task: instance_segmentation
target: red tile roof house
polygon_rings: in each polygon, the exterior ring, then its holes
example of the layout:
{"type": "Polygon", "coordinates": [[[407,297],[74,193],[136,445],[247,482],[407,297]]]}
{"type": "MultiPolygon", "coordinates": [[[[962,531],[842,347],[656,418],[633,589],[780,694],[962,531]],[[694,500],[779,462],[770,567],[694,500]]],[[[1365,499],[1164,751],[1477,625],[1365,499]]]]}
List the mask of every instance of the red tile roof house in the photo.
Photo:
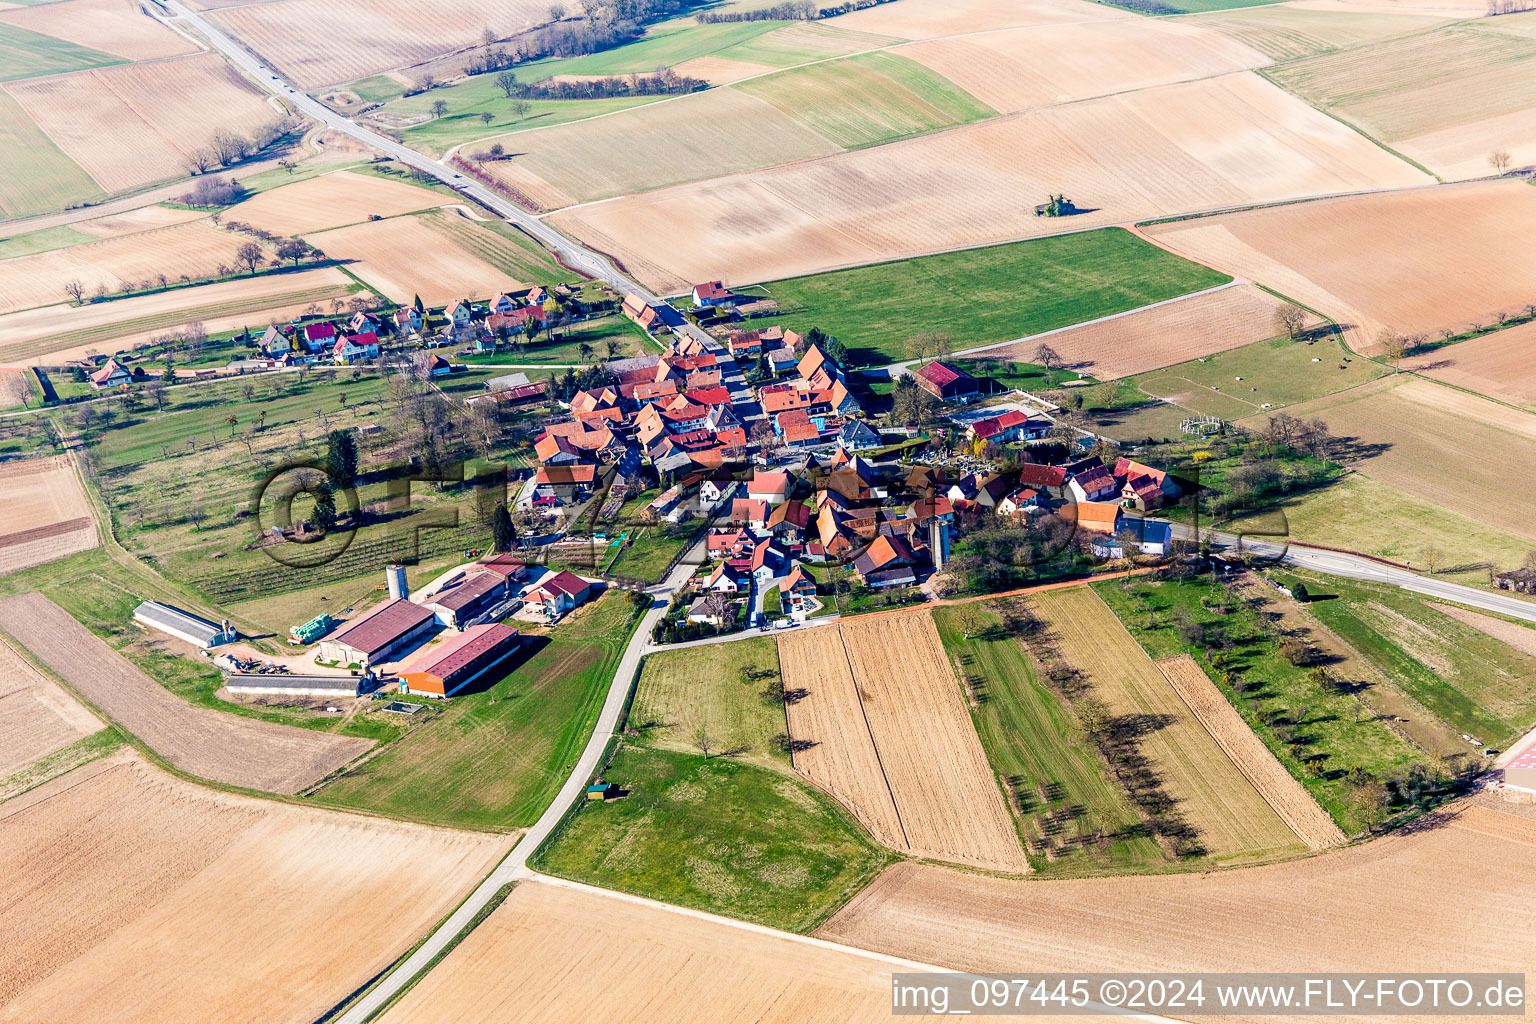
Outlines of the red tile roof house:
{"type": "Polygon", "coordinates": [[[801,565],[796,565],[794,569],[781,587],[781,592],[797,593],[806,596],[814,596],[817,591],[817,585],[815,580],[801,565]]]}
{"type": "Polygon", "coordinates": [[[763,530],[768,514],[768,505],[766,501],[747,498],[736,498],[732,500],[732,505],[729,523],[743,525],[755,530],[763,530]]]}
{"type": "Polygon", "coordinates": [[[569,571],[562,571],[543,578],[522,596],[526,607],[533,608],[541,607],[549,621],[553,621],[587,601],[592,596],[592,585],[569,571]]]}
{"type": "Polygon", "coordinates": [[[706,554],[711,560],[740,557],[744,555],[755,546],[755,537],[745,529],[728,529],[718,528],[710,530],[706,537],[706,554]]]}
{"type": "Polygon", "coordinates": [[[543,467],[535,474],[534,499],[552,499],[555,503],[566,504],[583,499],[590,493],[596,478],[596,467],[589,465],[573,465],[575,466],[543,467]]]}
{"type": "Polygon", "coordinates": [[[1121,485],[1120,497],[1123,505],[1141,510],[1149,510],[1162,507],[1166,502],[1178,497],[1181,493],[1179,485],[1165,472],[1123,457],[1118,460],[1114,469],[1114,476],[1121,485]]]}
{"type": "Polygon", "coordinates": [[[1075,501],[1098,501],[1111,498],[1118,493],[1119,487],[1112,473],[1096,456],[1067,465],[1063,468],[1068,475],[1068,489],[1075,501]]]}
{"type": "Polygon", "coordinates": [[[1019,467],[1018,476],[1020,486],[1031,487],[1059,500],[1065,495],[1067,472],[1061,467],[1032,464],[1025,464],[1019,467]]]}
{"type": "Polygon", "coordinates": [[[470,683],[484,676],[503,664],[519,650],[521,639],[517,630],[502,624],[476,625],[445,642],[422,649],[399,667],[400,693],[415,693],[431,697],[445,698],[454,695],[470,683]]]}
{"type": "Polygon", "coordinates": [[[1049,431],[1051,423],[1041,420],[1033,420],[1023,411],[1011,410],[998,416],[975,421],[967,427],[966,437],[993,443],[1001,443],[1042,436],[1049,431]]]}
{"type": "Polygon", "coordinates": [[[100,369],[90,374],[90,381],[93,388],[97,390],[119,387],[130,382],[133,378],[132,373],[121,365],[114,359],[109,359],[100,369]]]}
{"type": "Polygon", "coordinates": [[[333,343],[337,336],[337,329],[330,322],[321,322],[305,325],[303,329],[303,339],[307,348],[312,352],[319,352],[333,343]]]}
{"type": "Polygon", "coordinates": [[[692,300],[697,307],[711,306],[730,301],[733,294],[719,281],[711,281],[703,284],[695,285],[692,290],[692,300]]]}
{"type": "Polygon", "coordinates": [[[635,293],[631,293],[624,299],[621,310],[623,315],[649,333],[653,333],[664,324],[658,311],[635,293]]]}
{"type": "Polygon", "coordinates": [[[853,562],[855,571],[868,582],[870,576],[875,573],[890,569],[911,566],[917,562],[917,556],[906,542],[899,537],[881,535],[853,562]]]}
{"type": "Polygon", "coordinates": [[[353,620],[320,642],[318,659],[344,666],[355,664],[364,669],[385,662],[438,627],[437,620],[432,611],[404,599],[395,599],[387,602],[359,618],[353,620]]]}
{"type": "Polygon", "coordinates": [[[737,593],[748,589],[748,575],[745,570],[728,562],[724,562],[717,566],[703,585],[704,590],[714,592],[737,593]]]}
{"type": "Polygon", "coordinates": [[[783,502],[788,494],[790,485],[788,473],[781,471],[755,471],[747,487],[747,495],[750,499],[763,501],[771,505],[783,502]]]}
{"type": "Polygon", "coordinates": [[[970,401],[980,396],[980,387],[976,379],[953,365],[939,361],[933,361],[913,371],[917,385],[942,401],[970,401]]]}

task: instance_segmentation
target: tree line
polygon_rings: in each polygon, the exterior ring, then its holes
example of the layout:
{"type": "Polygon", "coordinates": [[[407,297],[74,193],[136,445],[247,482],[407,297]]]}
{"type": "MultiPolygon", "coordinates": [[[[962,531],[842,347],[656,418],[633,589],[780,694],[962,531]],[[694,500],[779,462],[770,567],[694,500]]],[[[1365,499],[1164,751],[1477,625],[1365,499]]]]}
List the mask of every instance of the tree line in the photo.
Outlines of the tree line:
{"type": "Polygon", "coordinates": [[[553,100],[571,100],[639,96],[651,96],[685,94],[709,88],[709,83],[701,79],[681,75],[671,68],[663,68],[654,74],[646,75],[633,74],[575,81],[548,79],[535,83],[520,83],[512,72],[504,71],[497,74],[496,81],[509,98],[553,100]]]}
{"type": "Polygon", "coordinates": [[[702,24],[780,20],[819,20],[886,3],[893,0],[852,0],[824,8],[813,0],[792,0],[788,2],[766,7],[742,11],[700,12],[693,16],[702,24]]]}

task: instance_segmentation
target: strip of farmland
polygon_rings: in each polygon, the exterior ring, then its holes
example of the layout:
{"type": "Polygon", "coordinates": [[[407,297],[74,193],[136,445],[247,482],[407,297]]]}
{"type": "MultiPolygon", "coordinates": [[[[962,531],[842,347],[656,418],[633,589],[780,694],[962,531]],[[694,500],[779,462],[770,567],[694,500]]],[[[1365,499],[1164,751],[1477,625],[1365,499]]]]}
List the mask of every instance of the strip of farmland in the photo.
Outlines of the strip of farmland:
{"type": "Polygon", "coordinates": [[[193,706],[171,694],[43,595],[34,593],[0,599],[0,626],[92,704],[179,769],[219,782],[279,793],[294,793],[357,758],[373,746],[372,741],[331,735],[217,712],[193,706]]]}
{"type": "Polygon", "coordinates": [[[28,663],[8,644],[0,640],[0,778],[5,777],[32,761],[62,748],[78,739],[100,730],[104,724],[28,663]]]}
{"type": "Polygon", "coordinates": [[[1169,683],[1236,766],[1288,826],[1312,849],[1320,849],[1343,842],[1345,837],[1337,825],[1258,738],[1194,660],[1188,654],[1157,661],[1158,666],[1169,683]]]}
{"type": "Polygon", "coordinates": [[[1141,725],[1136,747],[1158,777],[1162,789],[1172,799],[1179,817],[1195,830],[1204,852],[1222,862],[1297,851],[1301,848],[1296,836],[1197,721],[1149,657],[1100,598],[1090,588],[1071,588],[1037,595],[1032,601],[1052,627],[1054,643],[1064,661],[1084,674],[1096,697],[1112,718],[1141,725]]]}

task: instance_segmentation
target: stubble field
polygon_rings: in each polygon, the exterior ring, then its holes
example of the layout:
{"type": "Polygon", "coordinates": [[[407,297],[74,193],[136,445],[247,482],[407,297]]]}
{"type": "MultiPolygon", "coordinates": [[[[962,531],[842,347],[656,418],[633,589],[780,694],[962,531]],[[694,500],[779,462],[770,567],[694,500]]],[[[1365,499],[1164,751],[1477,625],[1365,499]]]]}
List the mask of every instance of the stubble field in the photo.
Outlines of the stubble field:
{"type": "Polygon", "coordinates": [[[27,764],[104,728],[103,723],[21,657],[4,639],[0,637],[0,778],[4,778],[27,764]]]}
{"type": "Polygon", "coordinates": [[[1457,387],[1465,388],[1514,405],[1529,406],[1536,404],[1536,361],[1528,358],[1536,341],[1536,322],[1506,329],[1405,359],[1403,368],[1457,387]]]}
{"type": "Polygon", "coordinates": [[[152,1018],[166,1023],[217,1020],[308,1021],[324,1015],[338,1000],[386,967],[460,900],[506,849],[506,838],[439,830],[223,794],[176,780],[127,752],[86,766],[0,806],[0,855],[10,868],[0,886],[0,938],[11,952],[0,967],[0,1005],[11,1018],[45,1024],[84,1021],[116,1024],[152,1018]]]}
{"type": "Polygon", "coordinates": [[[1068,0],[914,0],[910,3],[883,4],[830,19],[828,24],[838,28],[890,35],[915,40],[993,30],[1062,23],[1136,19],[1138,15],[1105,5],[1090,5],[1068,0]]]}
{"type": "Polygon", "coordinates": [[[22,216],[41,213],[100,196],[102,189],[80,166],[73,161],[31,120],[26,110],[0,87],[0,212],[7,216],[22,216]]]}
{"type": "Polygon", "coordinates": [[[1536,190],[1513,180],[1316,201],[1150,226],[1143,230],[1173,249],[1274,288],[1339,322],[1355,349],[1373,352],[1383,326],[1403,335],[1465,330],[1470,320],[1485,324],[1498,312],[1518,312],[1536,296],[1536,268],[1524,255],[1536,223],[1536,190]]]}
{"type": "Polygon", "coordinates": [[[645,282],[663,292],[679,291],[694,281],[722,277],[735,284],[799,275],[840,266],[1214,208],[1338,191],[1427,183],[1428,177],[1250,72],[1025,112],[883,146],[576,207],[552,215],[551,222],[619,258],[645,282]],[[1034,216],[1033,204],[1063,191],[1087,212],[1064,220],[1034,216]]]}
{"type": "Polygon", "coordinates": [[[1286,61],[1395,36],[1408,34],[1433,28],[1443,23],[1443,17],[1432,14],[1390,11],[1362,11],[1343,4],[1327,3],[1310,7],[1284,3],[1212,12],[1192,21],[1204,27],[1222,32],[1259,51],[1274,61],[1286,61]]]}
{"type": "Polygon", "coordinates": [[[401,181],[347,171],[338,171],[265,191],[229,209],[224,216],[228,219],[246,222],[284,236],[301,235],[363,222],[375,216],[387,218],[444,205],[451,200],[440,193],[401,181]]]}
{"type": "Polygon", "coordinates": [[[170,693],[41,594],[34,593],[0,599],[0,627],[111,719],[179,769],[217,782],[285,794],[299,791],[367,752],[374,742],[261,721],[194,706],[170,693]]]}
{"type": "Polygon", "coordinates": [[[818,744],[795,755],[796,768],[814,780],[833,774],[838,786],[852,791],[856,807],[873,807],[872,816],[889,836],[882,789],[890,795],[903,843],[895,846],[918,855],[1020,873],[1030,870],[1013,821],[974,729],[930,615],[925,610],[856,619],[780,642],[794,651],[783,663],[786,689],[808,689],[812,695],[790,706],[790,737],[818,744]],[[799,709],[830,683],[841,690],[827,708],[799,709]],[[836,778],[845,756],[854,778],[836,778]],[[849,676],[837,679],[837,661],[846,658],[849,676]],[[852,742],[850,752],[820,749],[852,742]],[[867,748],[859,732],[862,725],[870,738],[867,748]]]}
{"type": "Polygon", "coordinates": [[[1033,603],[1050,625],[1059,654],[1066,663],[1084,673],[1093,695],[1111,716],[1140,716],[1148,723],[1136,746],[1160,778],[1162,789],[1175,801],[1176,814],[1196,831],[1198,841],[1210,857],[1225,862],[1299,851],[1302,844],[1189,710],[1161,672],[1096,593],[1088,588],[1072,588],[1037,595],[1033,603]]]}
{"type": "Polygon", "coordinates": [[[549,5],[536,0],[484,0],[473,4],[458,0],[426,6],[406,0],[279,0],[220,10],[214,20],[285,73],[302,89],[343,82],[421,61],[478,43],[487,28],[500,38],[548,21],[549,5]]]}
{"type": "Polygon", "coordinates": [[[201,54],[172,60],[120,65],[77,74],[10,83],[5,88],[50,139],[109,193],[186,175],[187,153],[205,145],[217,130],[245,133],[277,119],[278,114],[257,89],[216,54],[201,54]]]}
{"type": "Polygon", "coordinates": [[[0,575],[95,547],[99,541],[89,503],[72,468],[63,456],[52,457],[0,464],[0,487],[6,495],[6,515],[0,525],[0,575]]]}
{"type": "Polygon", "coordinates": [[[1066,365],[1103,381],[1156,369],[1274,337],[1281,331],[1274,319],[1283,302],[1250,284],[1239,284],[1149,309],[1031,339],[1018,344],[988,350],[984,357],[1032,362],[1040,344],[1047,344],[1061,355],[1066,365]]]}
{"type": "Polygon", "coordinates": [[[1510,467],[1536,466],[1536,416],[1520,413],[1480,397],[1426,380],[1398,375],[1289,409],[1294,416],[1321,418],[1339,438],[1351,438],[1354,451],[1346,456],[1356,470],[1368,477],[1449,510],[1461,512],[1491,526],[1536,539],[1536,526],[1521,503],[1509,500],[1510,467]]]}
{"type": "Polygon", "coordinates": [[[63,0],[63,1],[0,11],[0,22],[39,32],[134,61],[164,58],[196,52],[197,47],[191,41],[148,17],[133,0],[63,0]]]}
{"type": "Polygon", "coordinates": [[[466,298],[487,298],[503,290],[515,289],[520,282],[461,246],[445,245],[445,236],[420,216],[407,215],[386,220],[367,222],[309,235],[306,239],[334,259],[351,261],[348,270],[396,303],[408,303],[417,295],[429,306],[466,298]]]}
{"type": "MultiPolygon", "coordinates": [[[[1419,829],[1309,859],[1255,868],[1190,875],[1036,882],[998,879],[911,864],[896,864],[817,932],[820,937],[961,970],[1104,971],[1215,971],[1415,970],[1430,962],[1448,970],[1532,972],[1536,962],[1525,933],[1536,906],[1536,878],[1528,868],[1536,847],[1536,821],[1487,807],[1473,806],[1436,816],[1419,829]]],[[[1260,1021],[1273,1018],[1253,1016],[1220,1019],[1260,1021]]]]}
{"type": "Polygon", "coordinates": [[[1345,837],[1337,825],[1259,739],[1195,661],[1187,655],[1159,660],[1156,664],[1170,685],[1225,753],[1276,813],[1309,848],[1317,850],[1342,843],[1345,837]]]}

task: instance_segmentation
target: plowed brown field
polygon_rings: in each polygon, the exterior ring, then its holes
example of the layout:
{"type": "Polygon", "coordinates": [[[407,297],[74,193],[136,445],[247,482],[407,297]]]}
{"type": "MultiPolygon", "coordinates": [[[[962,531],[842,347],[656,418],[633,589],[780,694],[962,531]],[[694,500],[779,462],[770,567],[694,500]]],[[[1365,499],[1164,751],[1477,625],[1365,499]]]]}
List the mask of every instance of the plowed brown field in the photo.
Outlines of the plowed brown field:
{"type": "Polygon", "coordinates": [[[225,218],[247,222],[284,236],[305,234],[367,221],[373,216],[390,217],[444,205],[449,199],[439,193],[400,181],[344,171],[313,177],[301,182],[268,190],[228,210],[225,218]]]}
{"type": "Polygon", "coordinates": [[[1516,405],[1536,405],[1536,361],[1529,357],[1536,344],[1536,321],[1503,330],[1403,360],[1403,369],[1416,372],[1440,381],[1516,405]]]}
{"type": "Polygon", "coordinates": [[[308,236],[308,240],[333,258],[353,261],[348,270],[396,302],[408,302],[418,294],[426,304],[436,305],[463,298],[488,298],[498,292],[516,288],[519,282],[465,249],[453,245],[440,233],[418,218],[410,215],[374,222],[366,222],[308,236]]]}
{"type": "MultiPolygon", "coordinates": [[[[1382,971],[1423,969],[1536,973],[1536,946],[1526,940],[1536,907],[1536,875],[1529,868],[1536,851],[1536,820],[1473,805],[1407,833],[1285,864],[1193,875],[1052,881],[1006,880],[911,864],[895,864],[817,932],[821,937],[956,969],[983,971],[1382,971]]],[[[1273,1021],[1273,1017],[1221,1017],[1214,1020],[1273,1021]]]]}
{"type": "Polygon", "coordinates": [[[118,65],[90,71],[11,82],[4,88],[20,103],[37,125],[105,190],[118,191],[186,175],[186,154],[205,145],[216,131],[223,129],[244,133],[279,117],[255,87],[214,53],[160,61],[118,65]]]}
{"type": "Polygon", "coordinates": [[[0,777],[6,776],[34,760],[104,728],[103,723],[21,657],[4,639],[0,637],[0,777]]]}
{"type": "Polygon", "coordinates": [[[1486,325],[1498,312],[1515,313],[1536,297],[1536,264],[1525,257],[1536,226],[1536,190],[1513,180],[1324,200],[1145,227],[1145,231],[1176,250],[1282,292],[1347,326],[1352,347],[1374,353],[1380,328],[1387,325],[1403,335],[1465,330],[1471,320],[1486,325]]]}
{"type": "Polygon", "coordinates": [[[1151,723],[1138,742],[1138,749],[1161,779],[1162,789],[1175,801],[1177,814],[1198,832],[1200,843],[1211,857],[1226,861],[1300,851],[1302,847],[1293,833],[1193,715],[1157,667],[1102,600],[1091,588],[1079,587],[1040,594],[1031,600],[1051,626],[1055,645],[1064,661],[1084,674],[1093,694],[1112,716],[1145,716],[1151,723]]]}
{"type": "Polygon", "coordinates": [[[0,626],[95,707],[179,769],[219,782],[279,793],[294,793],[326,776],[372,748],[373,741],[334,735],[242,717],[192,705],[170,693],[45,597],[34,593],[0,599],[0,626]]]}
{"type": "Polygon", "coordinates": [[[6,23],[132,60],[148,60],[197,52],[198,47],[192,41],[145,15],[136,0],[64,0],[39,6],[24,6],[15,10],[0,10],[0,22],[6,23]]]}
{"type": "Polygon", "coordinates": [[[1282,333],[1274,318],[1283,302],[1253,285],[1240,284],[1115,318],[1068,329],[1012,345],[986,349],[986,357],[1031,362],[1040,344],[1048,344],[1061,355],[1067,365],[1103,380],[1136,374],[1274,337],[1282,333]]]}
{"type": "Polygon", "coordinates": [[[1064,230],[1061,220],[1033,216],[1034,196],[1063,190],[1090,211],[1070,218],[1074,229],[1324,193],[1428,183],[1429,177],[1249,71],[1029,111],[862,150],[585,205],[553,214],[551,222],[619,258],[648,284],[666,293],[722,275],[734,283],[779,279],[844,265],[1014,240],[1064,230]]]}
{"type": "Polygon", "coordinates": [[[5,516],[0,521],[0,575],[95,547],[99,540],[89,505],[72,468],[63,456],[0,464],[0,484],[6,496],[5,516]]]}
{"type": "Polygon", "coordinates": [[[810,697],[789,706],[791,737],[816,744],[795,756],[795,767],[848,803],[882,843],[923,856],[1016,872],[1029,870],[1014,824],[970,719],[929,612],[919,611],[846,620],[835,629],[818,629],[781,639],[781,664],[787,689],[808,688],[810,697]]]}
{"type": "Polygon", "coordinates": [[[1343,843],[1345,836],[1336,824],[1266,747],[1194,660],[1187,654],[1157,662],[1168,682],[1234,764],[1289,827],[1313,850],[1343,843]]]}
{"type": "Polygon", "coordinates": [[[0,1014],[31,1024],[236,1021],[313,1021],[392,962],[459,901],[507,848],[507,837],[441,830],[228,795],[176,780],[126,752],[91,764],[0,805],[0,859],[8,866],[0,885],[0,938],[9,952],[0,965],[0,1014]]]}

